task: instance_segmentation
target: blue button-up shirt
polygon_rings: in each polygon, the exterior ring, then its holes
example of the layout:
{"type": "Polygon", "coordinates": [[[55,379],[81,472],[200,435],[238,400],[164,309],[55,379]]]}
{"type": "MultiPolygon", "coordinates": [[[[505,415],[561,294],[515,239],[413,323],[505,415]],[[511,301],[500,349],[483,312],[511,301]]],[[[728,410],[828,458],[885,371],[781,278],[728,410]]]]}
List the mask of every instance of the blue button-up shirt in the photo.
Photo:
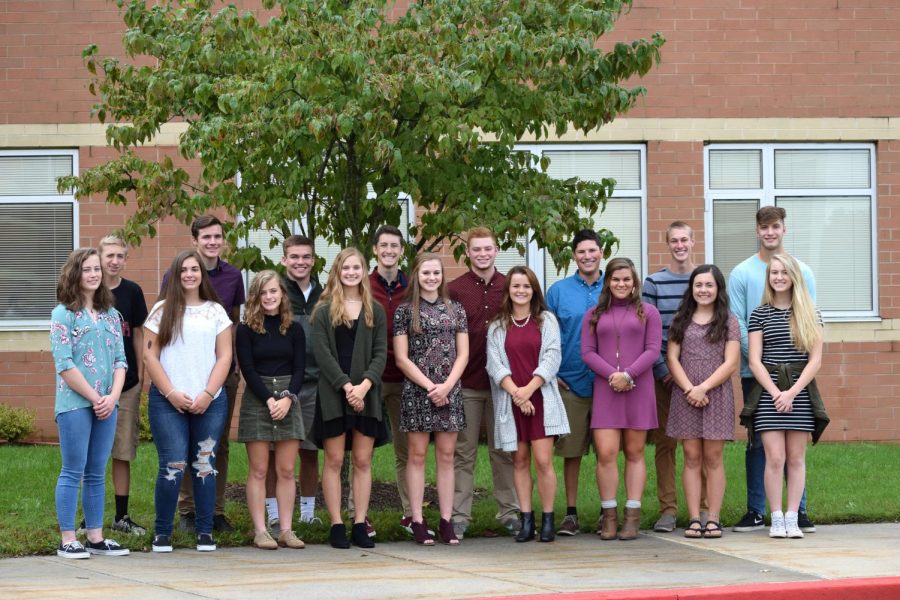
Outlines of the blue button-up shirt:
{"type": "Polygon", "coordinates": [[[547,305],[559,321],[562,345],[562,358],[558,377],[566,382],[573,392],[580,397],[591,397],[593,392],[594,373],[586,366],[581,357],[581,328],[584,314],[596,305],[602,288],[603,273],[594,284],[588,284],[577,272],[571,276],[556,282],[549,289],[546,296],[547,305]]]}

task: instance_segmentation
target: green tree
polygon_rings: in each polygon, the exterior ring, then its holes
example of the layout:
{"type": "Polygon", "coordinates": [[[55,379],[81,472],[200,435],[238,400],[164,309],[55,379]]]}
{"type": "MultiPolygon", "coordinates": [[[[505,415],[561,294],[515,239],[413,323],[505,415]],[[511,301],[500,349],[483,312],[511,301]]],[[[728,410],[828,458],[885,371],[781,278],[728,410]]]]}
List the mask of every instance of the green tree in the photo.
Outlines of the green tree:
{"type": "MultiPolygon", "coordinates": [[[[254,12],[205,0],[160,1],[116,0],[128,26],[122,42],[129,61],[99,57],[96,45],[82,53],[93,76],[89,90],[100,98],[94,109],[119,155],[110,162],[61,181],[61,187],[75,187],[78,198],[105,193],[108,202],[136,205],[123,233],[133,244],[155,233],[154,223],[169,214],[186,223],[198,214],[223,207],[238,220],[228,234],[233,243],[254,229],[273,229],[273,247],[296,221],[306,235],[370,252],[376,227],[400,222],[399,198],[409,195],[423,213],[411,232],[413,253],[449,242],[461,256],[460,231],[484,223],[497,231],[502,247],[516,246],[529,232],[561,267],[571,259],[566,246],[573,232],[592,224],[577,211],[602,212],[615,181],[555,180],[546,174],[548,163],[512,149],[526,133],[543,140],[572,126],[583,131],[594,129],[630,109],[645,89],[622,85],[629,78],[646,74],[659,59],[662,36],[601,49],[597,42],[630,6],[630,0],[422,0],[403,8],[381,0],[263,0],[254,12]],[[150,159],[138,149],[170,121],[187,124],[177,147],[182,158],[199,161],[199,172],[192,176],[169,157],[150,159]]],[[[232,256],[236,265],[254,269],[265,261],[258,248],[245,248],[232,256]]],[[[611,231],[602,230],[608,255],[616,239],[611,231]]]]}

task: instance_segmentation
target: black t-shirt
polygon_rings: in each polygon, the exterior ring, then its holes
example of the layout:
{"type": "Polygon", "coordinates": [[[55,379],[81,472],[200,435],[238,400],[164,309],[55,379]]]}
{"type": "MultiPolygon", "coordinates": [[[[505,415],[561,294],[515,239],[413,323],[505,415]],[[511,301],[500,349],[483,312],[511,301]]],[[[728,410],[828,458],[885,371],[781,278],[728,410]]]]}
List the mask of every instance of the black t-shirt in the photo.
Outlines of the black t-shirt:
{"type": "Polygon", "coordinates": [[[121,313],[123,321],[122,325],[124,348],[128,366],[123,390],[128,390],[139,382],[140,365],[138,365],[134,348],[132,332],[134,328],[142,327],[144,322],[148,315],[148,311],[142,289],[137,283],[123,278],[118,286],[112,290],[115,297],[115,308],[121,313]]]}

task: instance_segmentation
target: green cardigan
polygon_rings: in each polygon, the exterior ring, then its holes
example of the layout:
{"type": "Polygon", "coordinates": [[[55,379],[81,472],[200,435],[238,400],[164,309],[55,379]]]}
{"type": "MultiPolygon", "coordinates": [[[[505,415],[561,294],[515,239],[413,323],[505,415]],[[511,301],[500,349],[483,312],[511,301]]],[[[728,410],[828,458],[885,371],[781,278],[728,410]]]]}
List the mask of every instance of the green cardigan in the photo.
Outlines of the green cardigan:
{"type": "MultiPolygon", "coordinates": [[[[816,444],[830,421],[814,377],[806,387],[808,391],[814,419],[814,430],[812,434],[812,443],[816,444]]],[[[779,390],[789,390],[807,365],[807,361],[776,364],[762,364],[769,372],[778,371],[775,383],[779,390]]],[[[763,389],[759,382],[755,382],[751,391],[744,400],[744,406],[740,414],[740,421],[748,430],[748,438],[751,444],[754,437],[754,415],[758,408],[763,389]]]]}
{"type": "Polygon", "coordinates": [[[382,390],[382,374],[387,360],[387,340],[386,317],[383,307],[377,302],[373,302],[374,318],[374,328],[365,326],[364,314],[361,312],[353,349],[350,377],[343,372],[338,362],[334,328],[329,318],[330,301],[317,306],[312,321],[312,341],[313,349],[320,372],[318,382],[318,398],[323,422],[342,417],[347,403],[343,386],[348,382],[357,385],[366,377],[373,383],[365,399],[365,406],[361,414],[383,421],[382,390]]]}

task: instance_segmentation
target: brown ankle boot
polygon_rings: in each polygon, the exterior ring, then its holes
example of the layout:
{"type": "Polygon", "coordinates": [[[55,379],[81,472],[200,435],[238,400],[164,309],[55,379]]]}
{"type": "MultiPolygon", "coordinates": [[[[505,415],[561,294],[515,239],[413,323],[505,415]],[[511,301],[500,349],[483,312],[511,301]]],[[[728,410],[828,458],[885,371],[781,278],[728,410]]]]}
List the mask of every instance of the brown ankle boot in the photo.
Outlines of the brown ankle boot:
{"type": "Polygon", "coordinates": [[[611,508],[604,508],[602,509],[598,532],[597,532],[602,540],[613,540],[617,538],[618,522],[618,515],[616,506],[611,508]]]}
{"type": "Polygon", "coordinates": [[[625,508],[625,514],[624,521],[621,532],[618,536],[619,540],[633,540],[637,538],[639,534],[640,524],[640,518],[641,508],[625,508]]]}

